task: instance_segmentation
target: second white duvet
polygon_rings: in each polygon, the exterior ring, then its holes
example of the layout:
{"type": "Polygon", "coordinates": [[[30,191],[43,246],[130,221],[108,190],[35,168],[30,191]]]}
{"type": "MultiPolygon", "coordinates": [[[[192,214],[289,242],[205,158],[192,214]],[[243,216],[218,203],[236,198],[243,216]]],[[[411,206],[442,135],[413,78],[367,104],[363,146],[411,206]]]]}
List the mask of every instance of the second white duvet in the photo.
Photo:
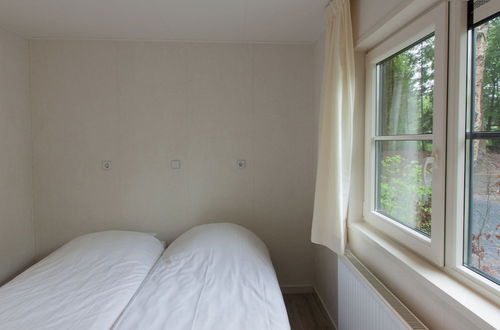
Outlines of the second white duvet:
{"type": "Polygon", "coordinates": [[[179,237],[165,252],[153,269],[133,300],[115,325],[115,329],[157,329],[180,330],[192,329],[201,330],[216,329],[233,330],[289,330],[290,328],[282,296],[267,249],[261,240],[245,228],[231,224],[212,224],[195,227],[179,237]]]}

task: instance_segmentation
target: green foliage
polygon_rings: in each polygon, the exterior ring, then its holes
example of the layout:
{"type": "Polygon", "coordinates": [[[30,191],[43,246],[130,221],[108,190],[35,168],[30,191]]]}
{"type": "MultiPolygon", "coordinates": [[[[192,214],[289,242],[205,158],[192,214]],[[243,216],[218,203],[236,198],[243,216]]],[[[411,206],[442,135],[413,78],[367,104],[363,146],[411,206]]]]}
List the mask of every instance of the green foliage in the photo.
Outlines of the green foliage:
{"type": "MultiPolygon", "coordinates": [[[[432,196],[432,185],[426,186],[423,180],[422,165],[417,161],[407,159],[400,155],[392,155],[384,158],[381,162],[381,167],[379,191],[380,196],[379,200],[381,211],[390,217],[417,229],[428,235],[431,233],[431,220],[432,210],[431,206],[432,196]]],[[[425,173],[430,175],[430,170],[425,173]]]]}
{"type": "Polygon", "coordinates": [[[434,36],[430,36],[406,50],[380,63],[380,78],[381,94],[379,112],[382,129],[381,135],[412,134],[419,134],[432,133],[433,119],[434,66],[434,36]]]}
{"type": "MultiPolygon", "coordinates": [[[[433,132],[434,59],[434,35],[430,35],[422,40],[401,52],[385,60],[379,64],[379,122],[381,135],[426,134],[433,132]]],[[[392,141],[384,145],[378,152],[385,155],[379,170],[378,193],[378,204],[379,211],[396,220],[429,235],[431,231],[431,213],[432,187],[424,184],[423,179],[422,166],[418,161],[407,159],[398,153],[408,151],[416,151],[420,155],[432,151],[432,143],[428,141],[423,141],[411,146],[392,141]]]]}

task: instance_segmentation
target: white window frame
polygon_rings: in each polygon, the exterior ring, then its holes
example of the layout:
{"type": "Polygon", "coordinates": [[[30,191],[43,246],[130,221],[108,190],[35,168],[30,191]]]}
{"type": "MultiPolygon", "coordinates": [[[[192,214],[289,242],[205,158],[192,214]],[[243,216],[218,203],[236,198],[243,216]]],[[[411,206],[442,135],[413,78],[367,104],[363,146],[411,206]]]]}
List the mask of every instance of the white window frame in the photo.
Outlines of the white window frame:
{"type": "Polygon", "coordinates": [[[439,266],[444,266],[445,223],[444,219],[445,179],[447,86],[448,40],[448,4],[440,3],[409,24],[372,50],[366,56],[366,98],[365,184],[364,220],[373,226],[422,257],[439,266]],[[433,133],[429,135],[416,135],[404,137],[398,136],[397,140],[432,140],[434,161],[432,179],[433,192],[432,203],[432,230],[430,238],[408,227],[377,212],[375,206],[375,184],[376,176],[375,141],[388,138],[377,138],[376,131],[377,99],[377,64],[431,34],[435,35],[434,109],[433,116],[433,133]]]}
{"type": "MultiPolygon", "coordinates": [[[[465,200],[465,185],[467,184],[465,176],[465,166],[466,142],[465,136],[466,122],[466,114],[470,90],[467,77],[471,74],[468,67],[468,50],[467,5],[466,1],[451,1],[450,6],[450,38],[449,73],[448,118],[447,169],[446,224],[445,271],[467,285],[494,301],[499,302],[500,290],[498,285],[477,273],[464,266],[464,222],[466,221],[464,212],[465,200]]],[[[496,11],[500,9],[497,2],[496,11]]]]}

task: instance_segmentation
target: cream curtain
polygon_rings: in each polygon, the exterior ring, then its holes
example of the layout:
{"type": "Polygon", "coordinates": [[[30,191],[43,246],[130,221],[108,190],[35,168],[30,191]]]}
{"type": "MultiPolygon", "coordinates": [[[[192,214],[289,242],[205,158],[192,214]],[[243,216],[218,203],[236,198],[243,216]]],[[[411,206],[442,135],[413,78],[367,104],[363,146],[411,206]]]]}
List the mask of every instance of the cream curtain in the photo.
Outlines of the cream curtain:
{"type": "Polygon", "coordinates": [[[325,245],[337,254],[343,255],[346,242],[346,226],[351,170],[352,146],[352,126],[354,103],[354,54],[349,0],[332,0],[326,8],[328,22],[325,33],[325,57],[324,61],[320,116],[318,160],[312,232],[311,238],[314,243],[325,245]]]}

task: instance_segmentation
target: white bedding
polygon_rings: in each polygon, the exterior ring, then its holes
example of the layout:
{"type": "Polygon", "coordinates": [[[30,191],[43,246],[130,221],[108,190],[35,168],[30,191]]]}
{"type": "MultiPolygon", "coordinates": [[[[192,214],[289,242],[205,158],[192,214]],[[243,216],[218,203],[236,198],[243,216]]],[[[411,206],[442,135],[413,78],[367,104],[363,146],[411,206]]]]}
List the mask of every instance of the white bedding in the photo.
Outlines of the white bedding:
{"type": "Polygon", "coordinates": [[[129,302],[163,251],[163,245],[151,235],[142,233],[119,231],[108,231],[81,236],[71,241],[5,285],[0,288],[0,330],[11,329],[83,329],[109,329],[129,302]]]}
{"type": "Polygon", "coordinates": [[[231,224],[212,224],[195,227],[182,235],[164,252],[138,292],[115,325],[114,329],[155,329],[184,330],[188,329],[201,330],[215,329],[220,330],[273,330],[290,329],[287,315],[282,296],[267,249],[263,242],[252,233],[242,227],[231,224]]]}

